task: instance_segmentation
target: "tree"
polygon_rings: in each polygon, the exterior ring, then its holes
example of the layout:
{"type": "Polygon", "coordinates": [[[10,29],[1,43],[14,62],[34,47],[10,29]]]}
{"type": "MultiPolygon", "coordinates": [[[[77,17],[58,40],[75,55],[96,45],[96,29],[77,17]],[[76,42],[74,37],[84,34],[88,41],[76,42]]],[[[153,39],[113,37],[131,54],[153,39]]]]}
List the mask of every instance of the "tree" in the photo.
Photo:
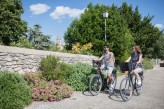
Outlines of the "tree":
{"type": "Polygon", "coordinates": [[[21,0],[0,0],[0,43],[4,44],[5,45],[10,45],[11,42],[14,41],[16,42],[17,41],[23,36],[27,29],[27,23],[21,19],[21,14],[23,13],[23,9],[22,5],[21,0]]]}
{"type": "Polygon", "coordinates": [[[119,12],[117,7],[113,4],[112,7],[107,6],[103,5],[98,5],[100,4],[93,5],[90,3],[85,11],[81,16],[80,19],[76,19],[72,22],[70,26],[65,33],[64,37],[66,45],[66,47],[69,51],[71,49],[72,45],[78,42],[82,45],[84,45],[91,42],[93,46],[92,49],[92,54],[101,56],[100,55],[102,54],[104,45],[110,45],[111,49],[115,54],[116,58],[118,61],[122,61],[126,59],[129,54],[131,50],[129,48],[134,44],[133,41],[130,30],[129,30],[127,25],[125,21],[121,16],[119,12]],[[102,14],[102,13],[105,9],[106,10],[109,12],[109,16],[106,23],[107,23],[107,28],[106,32],[107,36],[107,42],[104,42],[104,20],[102,14]]]}
{"type": "Polygon", "coordinates": [[[155,46],[154,51],[155,51],[153,55],[155,59],[156,58],[159,58],[163,60],[164,60],[164,32],[160,37],[155,46]]]}
{"type": "Polygon", "coordinates": [[[31,43],[35,49],[46,50],[48,50],[50,47],[52,43],[50,40],[50,36],[49,35],[45,35],[41,32],[40,28],[41,30],[41,26],[37,24],[32,28],[29,28],[28,31],[26,38],[27,36],[27,38],[31,43]]]}
{"type": "Polygon", "coordinates": [[[143,54],[146,56],[150,58],[154,58],[158,56],[156,55],[155,54],[156,51],[155,48],[162,33],[162,31],[158,30],[151,22],[154,17],[149,15],[142,17],[138,10],[138,5],[133,11],[132,5],[128,6],[126,2],[122,4],[122,5],[119,9],[120,12],[122,17],[123,17],[128,25],[128,27],[130,30],[135,43],[136,44],[141,46],[143,54]]]}

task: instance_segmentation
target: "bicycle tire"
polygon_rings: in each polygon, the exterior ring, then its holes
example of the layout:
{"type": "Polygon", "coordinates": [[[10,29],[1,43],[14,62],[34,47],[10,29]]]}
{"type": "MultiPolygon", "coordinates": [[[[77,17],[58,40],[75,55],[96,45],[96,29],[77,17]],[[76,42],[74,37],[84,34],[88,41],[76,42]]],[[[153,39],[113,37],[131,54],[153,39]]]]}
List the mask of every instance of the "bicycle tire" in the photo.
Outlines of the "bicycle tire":
{"type": "Polygon", "coordinates": [[[131,99],[133,91],[132,80],[131,82],[130,78],[126,78],[128,77],[124,78],[123,78],[120,85],[120,92],[121,98],[125,101],[129,101],[131,99]],[[125,85],[125,87],[128,86],[128,89],[126,89],[122,86],[125,85]],[[125,83],[124,84],[124,82],[125,82],[125,83]],[[128,95],[129,95],[129,96],[128,97],[128,95]]]}
{"type": "Polygon", "coordinates": [[[112,79],[113,79],[112,82],[113,86],[113,90],[112,93],[109,89],[109,96],[113,95],[114,94],[117,82],[117,75],[112,75],[113,76],[112,79]],[[113,81],[113,80],[114,80],[115,81],[113,81]]]}
{"type": "Polygon", "coordinates": [[[96,75],[94,75],[90,80],[89,85],[89,89],[90,93],[94,96],[99,94],[101,90],[102,86],[102,80],[100,76],[96,75]],[[93,90],[93,88],[96,88],[98,90],[93,90]],[[97,83],[94,83],[95,82],[97,83]],[[92,84],[93,83],[95,84],[92,84]],[[94,86],[93,87],[93,85],[94,85],[94,86]]]}

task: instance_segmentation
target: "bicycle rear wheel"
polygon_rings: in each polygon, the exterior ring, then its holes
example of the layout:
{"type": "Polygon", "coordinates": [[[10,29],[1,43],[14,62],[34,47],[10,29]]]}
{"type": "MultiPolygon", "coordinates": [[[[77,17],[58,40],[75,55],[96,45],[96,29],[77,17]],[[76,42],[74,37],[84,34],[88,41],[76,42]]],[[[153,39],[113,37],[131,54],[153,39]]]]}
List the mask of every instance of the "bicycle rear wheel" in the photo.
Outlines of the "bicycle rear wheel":
{"type": "Polygon", "coordinates": [[[90,79],[89,88],[90,93],[95,96],[96,95],[98,95],[101,90],[102,86],[102,80],[100,76],[96,75],[94,76],[90,79]]]}
{"type": "Polygon", "coordinates": [[[131,82],[130,78],[125,77],[127,78],[122,79],[120,86],[120,92],[121,98],[125,101],[127,101],[131,99],[133,90],[132,82],[131,82]]]}

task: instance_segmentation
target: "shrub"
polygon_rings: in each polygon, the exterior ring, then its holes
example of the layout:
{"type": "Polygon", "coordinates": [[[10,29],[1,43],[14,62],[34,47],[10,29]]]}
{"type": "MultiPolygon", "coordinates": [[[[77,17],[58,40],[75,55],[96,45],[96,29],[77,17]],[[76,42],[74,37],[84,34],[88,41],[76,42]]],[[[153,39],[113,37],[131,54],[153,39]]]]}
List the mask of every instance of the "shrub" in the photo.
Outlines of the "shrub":
{"type": "Polygon", "coordinates": [[[45,79],[43,78],[41,73],[25,73],[24,76],[25,81],[27,81],[28,85],[35,84],[36,81],[42,81],[40,80],[45,79]]]}
{"type": "Polygon", "coordinates": [[[119,65],[118,65],[115,67],[117,71],[117,75],[122,75],[123,72],[121,70],[119,65]]]}
{"type": "Polygon", "coordinates": [[[153,64],[150,59],[146,58],[145,59],[144,57],[143,62],[144,69],[153,69],[153,64]]]}
{"type": "Polygon", "coordinates": [[[32,99],[30,87],[27,84],[27,83],[20,74],[17,74],[12,72],[4,71],[5,72],[0,72],[0,109],[23,109],[24,107],[32,102],[32,99]]]}
{"type": "Polygon", "coordinates": [[[33,100],[38,101],[58,101],[64,98],[67,98],[71,96],[72,92],[72,91],[71,87],[67,85],[61,81],[59,80],[55,80],[47,81],[43,78],[41,77],[39,73],[27,73],[29,74],[25,74],[24,79],[25,77],[26,82],[27,80],[32,90],[32,96],[33,100]]]}
{"type": "Polygon", "coordinates": [[[55,80],[59,79],[58,80],[64,81],[64,78],[68,76],[69,74],[70,76],[71,70],[71,66],[67,64],[63,63],[58,60],[60,59],[54,56],[49,56],[47,57],[42,59],[40,65],[40,69],[42,73],[43,77],[44,77],[48,80],[52,80],[51,79],[55,80]]]}
{"type": "Polygon", "coordinates": [[[92,67],[93,66],[91,66],[87,64],[78,63],[78,64],[73,65],[72,67],[72,71],[71,75],[64,81],[69,85],[72,86],[74,90],[78,91],[82,91],[87,89],[88,87],[90,76],[94,71],[92,67]]]}
{"type": "Polygon", "coordinates": [[[13,46],[20,47],[29,48],[33,48],[32,45],[27,38],[23,37],[20,37],[19,41],[17,42],[11,42],[10,45],[13,46]]]}

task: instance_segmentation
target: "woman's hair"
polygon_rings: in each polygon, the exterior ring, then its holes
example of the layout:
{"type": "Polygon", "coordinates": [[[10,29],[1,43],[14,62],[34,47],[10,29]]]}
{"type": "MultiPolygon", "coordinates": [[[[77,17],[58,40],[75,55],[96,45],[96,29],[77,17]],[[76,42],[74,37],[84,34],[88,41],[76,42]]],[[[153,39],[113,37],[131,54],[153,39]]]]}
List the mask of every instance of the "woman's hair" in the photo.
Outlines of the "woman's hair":
{"type": "Polygon", "coordinates": [[[141,51],[140,46],[136,45],[134,47],[137,53],[140,54],[141,54],[141,51]]]}

